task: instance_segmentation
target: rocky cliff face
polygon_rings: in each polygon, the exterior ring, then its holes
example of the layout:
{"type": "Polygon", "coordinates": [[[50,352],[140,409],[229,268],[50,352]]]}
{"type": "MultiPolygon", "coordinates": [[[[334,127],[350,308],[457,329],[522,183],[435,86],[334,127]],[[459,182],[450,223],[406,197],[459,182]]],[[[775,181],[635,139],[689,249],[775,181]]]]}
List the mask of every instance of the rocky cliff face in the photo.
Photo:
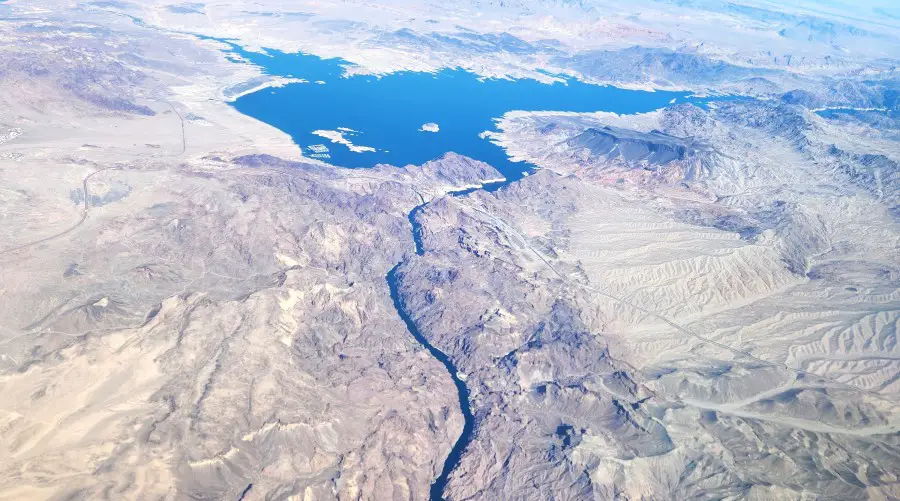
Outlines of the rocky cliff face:
{"type": "Polygon", "coordinates": [[[711,172],[721,160],[713,149],[691,139],[677,137],[655,130],[641,132],[609,126],[597,128],[591,127],[565,141],[564,155],[571,155],[572,163],[586,169],[616,167],[632,170],[643,170],[675,181],[694,182],[711,172]]]}
{"type": "Polygon", "coordinates": [[[580,134],[567,141],[566,145],[570,148],[576,149],[583,148],[587,151],[589,156],[604,157],[609,160],[618,159],[629,165],[641,165],[649,168],[677,161],[684,161],[688,155],[693,154],[691,146],[687,141],[655,131],[641,133],[607,126],[600,128],[589,128],[580,134]]]}

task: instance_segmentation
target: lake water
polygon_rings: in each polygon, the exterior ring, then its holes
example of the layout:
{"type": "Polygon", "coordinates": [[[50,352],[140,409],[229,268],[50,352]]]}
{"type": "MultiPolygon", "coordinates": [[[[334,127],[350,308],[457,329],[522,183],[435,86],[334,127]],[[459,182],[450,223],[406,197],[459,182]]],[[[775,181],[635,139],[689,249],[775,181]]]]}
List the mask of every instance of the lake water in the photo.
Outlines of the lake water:
{"type": "Polygon", "coordinates": [[[545,84],[532,80],[479,79],[476,75],[462,70],[445,70],[438,73],[402,72],[381,77],[367,76],[342,77],[347,62],[338,59],[324,60],[311,55],[270,51],[266,54],[247,52],[235,46],[232,51],[265,69],[268,74],[301,78],[308,81],[279,88],[269,88],[240,97],[233,104],[237,110],[276,127],[290,135],[306,154],[344,167],[370,167],[382,162],[400,166],[423,163],[451,151],[490,163],[511,180],[519,178],[530,166],[511,162],[501,148],[479,135],[483,132],[495,130],[494,120],[510,110],[597,111],[634,113],[651,111],[675,102],[703,102],[683,92],[649,92],[592,85],[572,80],[566,83],[545,84]],[[421,131],[424,124],[436,124],[437,132],[421,131]],[[346,141],[352,146],[331,142],[331,138],[346,141]],[[327,152],[317,145],[325,145],[327,152]]]}

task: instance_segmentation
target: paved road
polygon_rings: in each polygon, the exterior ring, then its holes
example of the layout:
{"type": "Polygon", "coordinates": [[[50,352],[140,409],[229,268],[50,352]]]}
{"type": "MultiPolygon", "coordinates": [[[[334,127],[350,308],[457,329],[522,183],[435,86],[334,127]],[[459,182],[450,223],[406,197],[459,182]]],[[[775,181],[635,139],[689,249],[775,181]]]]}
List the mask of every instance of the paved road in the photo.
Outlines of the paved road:
{"type": "Polygon", "coordinates": [[[827,376],[810,372],[778,362],[774,362],[760,358],[746,351],[738,349],[695,333],[680,325],[661,314],[638,305],[627,300],[581,282],[575,281],[558,271],[544,255],[532,247],[525,237],[501,219],[483,210],[464,203],[457,198],[457,202],[469,209],[482,215],[499,228],[519,241],[521,245],[529,250],[539,259],[556,275],[568,285],[580,288],[620,303],[665,323],[674,329],[692,337],[704,343],[718,347],[759,363],[784,369],[825,382],[834,387],[839,387],[859,393],[863,393],[884,400],[885,396],[875,391],[862,388],[836,380],[827,376]]]}
{"type": "Polygon", "coordinates": [[[82,183],[83,185],[84,201],[81,215],[78,221],[72,226],[60,232],[38,240],[7,249],[0,250],[0,257],[16,253],[64,236],[79,228],[86,220],[90,209],[90,203],[89,180],[94,176],[108,170],[115,169],[113,166],[95,171],[84,178],[82,183]]]}
{"type": "MultiPolygon", "coordinates": [[[[107,167],[96,171],[90,174],[83,179],[82,186],[83,184],[84,202],[81,216],[75,224],[67,229],[60,232],[38,240],[10,248],[6,249],[0,250],[0,257],[16,253],[67,235],[77,229],[86,221],[90,208],[90,201],[89,180],[94,176],[108,170],[117,170],[119,167],[107,167]]],[[[172,156],[180,156],[186,154],[186,138],[184,120],[182,116],[176,109],[172,103],[167,103],[180,121],[182,141],[182,148],[181,152],[172,154],[172,156]]]]}

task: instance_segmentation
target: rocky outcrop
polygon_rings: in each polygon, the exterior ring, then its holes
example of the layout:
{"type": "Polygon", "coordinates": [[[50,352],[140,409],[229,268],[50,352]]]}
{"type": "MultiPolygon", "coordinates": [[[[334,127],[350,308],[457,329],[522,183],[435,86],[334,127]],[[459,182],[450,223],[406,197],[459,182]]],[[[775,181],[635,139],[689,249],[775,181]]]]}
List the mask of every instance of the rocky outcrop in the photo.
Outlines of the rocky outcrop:
{"type": "Polygon", "coordinates": [[[583,148],[588,151],[591,157],[602,157],[608,160],[618,160],[628,165],[639,166],[650,169],[673,162],[681,162],[692,156],[696,155],[696,147],[690,141],[668,135],[655,130],[648,133],[644,133],[608,126],[600,128],[589,128],[566,142],[567,146],[575,150],[583,148]]]}

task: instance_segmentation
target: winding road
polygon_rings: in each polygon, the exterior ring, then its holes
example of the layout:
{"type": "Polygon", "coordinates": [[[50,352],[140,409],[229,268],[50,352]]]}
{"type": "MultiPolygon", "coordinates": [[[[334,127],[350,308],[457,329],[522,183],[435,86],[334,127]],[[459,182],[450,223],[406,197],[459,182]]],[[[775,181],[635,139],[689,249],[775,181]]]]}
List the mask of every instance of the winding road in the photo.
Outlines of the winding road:
{"type": "Polygon", "coordinates": [[[90,208],[90,202],[89,181],[92,177],[105,171],[115,169],[114,167],[108,167],[94,172],[85,177],[82,182],[82,187],[84,195],[84,201],[82,211],[79,220],[72,226],[55,234],[42,238],[38,240],[7,249],[0,250],[0,256],[16,253],[27,249],[56,239],[65,236],[78,228],[86,221],[90,208]]]}
{"type": "Polygon", "coordinates": [[[659,313],[636,304],[625,299],[579,281],[573,281],[566,275],[557,270],[549,260],[540,252],[532,247],[524,236],[501,219],[481,209],[464,203],[456,199],[459,204],[483,216],[501,230],[518,240],[523,247],[527,249],[546,265],[553,273],[569,286],[579,288],[625,305],[650,317],[659,320],[678,331],[702,342],[728,351],[736,355],[770,366],[788,370],[800,375],[816,378],[835,387],[839,387],[859,393],[863,393],[878,398],[885,398],[877,392],[839,381],[824,375],[814,373],[778,362],[763,359],[753,354],[700,335],[690,330],[659,313]]]}

